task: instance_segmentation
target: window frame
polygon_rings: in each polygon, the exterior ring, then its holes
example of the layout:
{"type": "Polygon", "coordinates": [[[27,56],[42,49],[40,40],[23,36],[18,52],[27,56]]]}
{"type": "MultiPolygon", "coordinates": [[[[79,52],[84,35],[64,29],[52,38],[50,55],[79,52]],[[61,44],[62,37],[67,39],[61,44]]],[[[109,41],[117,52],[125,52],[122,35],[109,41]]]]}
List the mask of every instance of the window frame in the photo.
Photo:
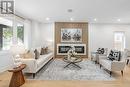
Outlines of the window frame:
{"type": "MultiPolygon", "coordinates": [[[[5,20],[8,20],[12,22],[12,26],[11,26],[13,30],[12,39],[12,44],[17,43],[18,45],[18,41],[17,28],[17,24],[22,24],[23,26],[24,31],[23,32],[23,43],[21,44],[25,45],[25,29],[24,20],[21,20],[17,18],[14,18],[10,17],[12,18],[8,17],[10,18],[6,17],[0,17],[1,18],[5,20]]],[[[0,53],[5,51],[9,51],[9,49],[7,50],[0,49],[0,53]]],[[[7,24],[2,24],[5,25],[7,24]]],[[[7,25],[8,27],[8,24],[7,25]]]]}
{"type": "MultiPolygon", "coordinates": [[[[16,24],[16,29],[18,24],[24,25],[23,26],[23,40],[22,44],[24,44],[25,40],[24,37],[25,39],[25,27],[23,22],[21,22],[17,21],[16,24]]],[[[17,36],[17,44],[19,44],[18,39],[18,29],[16,30],[17,36]]]]}
{"type": "Polygon", "coordinates": [[[113,36],[114,37],[113,40],[114,38],[113,43],[113,48],[116,49],[115,46],[115,33],[123,33],[124,38],[123,41],[123,49],[122,47],[120,51],[123,51],[126,47],[126,36],[125,31],[114,31],[113,36]]]}

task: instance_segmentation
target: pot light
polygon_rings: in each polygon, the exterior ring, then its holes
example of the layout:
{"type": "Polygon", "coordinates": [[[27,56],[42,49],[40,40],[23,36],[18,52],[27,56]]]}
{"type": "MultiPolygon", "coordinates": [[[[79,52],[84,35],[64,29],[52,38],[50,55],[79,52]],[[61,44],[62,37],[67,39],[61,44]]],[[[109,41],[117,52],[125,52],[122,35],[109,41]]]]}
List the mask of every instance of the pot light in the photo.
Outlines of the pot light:
{"type": "Polygon", "coordinates": [[[45,19],[48,21],[51,19],[48,17],[45,19]]]}
{"type": "Polygon", "coordinates": [[[73,11],[73,9],[68,9],[67,11],[70,13],[74,12],[73,11]]]}
{"type": "Polygon", "coordinates": [[[122,19],[117,19],[118,22],[122,21],[120,20],[122,19]]]}
{"type": "Polygon", "coordinates": [[[95,21],[97,21],[96,17],[94,20],[95,21]]]}
{"type": "Polygon", "coordinates": [[[75,19],[71,18],[70,17],[70,21],[73,21],[75,19]]]}

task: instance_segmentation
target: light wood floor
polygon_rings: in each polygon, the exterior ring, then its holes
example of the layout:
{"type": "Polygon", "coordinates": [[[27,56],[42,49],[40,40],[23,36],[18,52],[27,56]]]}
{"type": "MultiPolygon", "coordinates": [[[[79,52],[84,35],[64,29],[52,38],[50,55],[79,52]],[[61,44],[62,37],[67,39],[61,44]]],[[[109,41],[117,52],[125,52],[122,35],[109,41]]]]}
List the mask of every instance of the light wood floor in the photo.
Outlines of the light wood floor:
{"type": "MultiPolygon", "coordinates": [[[[125,70],[124,71],[124,77],[123,75],[122,77],[120,72],[115,72],[112,74],[116,79],[117,80],[111,81],[53,81],[37,80],[26,80],[26,83],[21,87],[130,87],[130,66],[126,66],[125,70]]],[[[9,86],[9,82],[12,74],[6,71],[6,72],[0,74],[0,87],[7,87],[9,86]]]]}

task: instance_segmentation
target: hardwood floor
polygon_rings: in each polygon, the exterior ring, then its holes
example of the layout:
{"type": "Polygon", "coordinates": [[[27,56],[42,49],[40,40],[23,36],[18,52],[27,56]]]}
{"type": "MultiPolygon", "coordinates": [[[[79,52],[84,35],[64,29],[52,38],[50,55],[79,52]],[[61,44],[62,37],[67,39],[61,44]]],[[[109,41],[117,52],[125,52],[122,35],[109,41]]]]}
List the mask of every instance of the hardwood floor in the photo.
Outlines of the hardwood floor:
{"type": "MultiPolygon", "coordinates": [[[[53,81],[37,80],[26,80],[26,83],[22,86],[20,87],[130,87],[130,66],[126,66],[125,71],[124,69],[124,74],[122,77],[120,72],[115,72],[111,75],[113,76],[117,79],[114,81],[53,81]]],[[[6,72],[0,74],[0,87],[7,87],[9,86],[9,82],[11,78],[11,76],[12,74],[6,71],[6,72]]]]}

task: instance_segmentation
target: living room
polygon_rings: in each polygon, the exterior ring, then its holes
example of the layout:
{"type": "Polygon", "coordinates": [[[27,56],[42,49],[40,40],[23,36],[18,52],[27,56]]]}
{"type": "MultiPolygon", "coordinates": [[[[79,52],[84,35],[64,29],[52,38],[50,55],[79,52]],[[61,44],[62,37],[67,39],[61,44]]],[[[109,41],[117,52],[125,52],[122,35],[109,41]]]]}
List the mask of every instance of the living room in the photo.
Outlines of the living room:
{"type": "Polygon", "coordinates": [[[74,86],[78,87],[82,86],[83,87],[89,86],[90,87],[98,87],[102,85],[102,87],[129,87],[130,77],[130,62],[129,64],[130,56],[130,39],[129,41],[130,33],[130,9],[129,0],[93,0],[53,0],[39,0],[35,1],[31,0],[14,0],[16,1],[0,0],[1,4],[0,23],[0,87],[41,87],[43,86],[50,87],[54,86],[59,87],[70,87],[74,86]],[[11,8],[12,9],[8,8],[8,4],[11,4],[11,8]]]}

